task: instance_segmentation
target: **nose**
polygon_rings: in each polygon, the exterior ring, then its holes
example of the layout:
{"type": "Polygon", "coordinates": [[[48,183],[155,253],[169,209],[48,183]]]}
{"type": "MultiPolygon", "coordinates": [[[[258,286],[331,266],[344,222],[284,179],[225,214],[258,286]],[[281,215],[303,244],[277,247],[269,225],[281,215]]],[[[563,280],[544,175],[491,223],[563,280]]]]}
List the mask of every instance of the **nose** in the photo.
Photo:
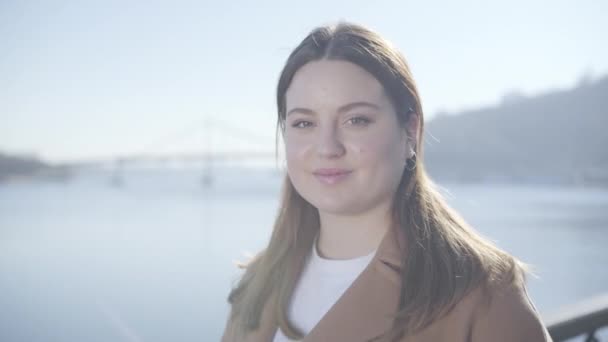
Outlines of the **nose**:
{"type": "Polygon", "coordinates": [[[331,159],[340,157],[345,154],[345,150],[346,151],[339,133],[335,126],[327,126],[319,130],[320,132],[316,145],[317,149],[317,155],[322,158],[329,158],[331,159]]]}

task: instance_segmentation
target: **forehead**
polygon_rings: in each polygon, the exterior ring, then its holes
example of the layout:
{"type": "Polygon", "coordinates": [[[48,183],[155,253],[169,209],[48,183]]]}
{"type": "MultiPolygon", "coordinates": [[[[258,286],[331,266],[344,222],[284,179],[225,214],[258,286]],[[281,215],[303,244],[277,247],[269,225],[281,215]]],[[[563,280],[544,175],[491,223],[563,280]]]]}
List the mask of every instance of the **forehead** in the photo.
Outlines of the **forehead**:
{"type": "Polygon", "coordinates": [[[310,62],[301,67],[295,74],[285,96],[287,110],[293,107],[322,108],[339,107],[346,103],[357,101],[365,101],[377,104],[381,107],[387,105],[388,99],[380,82],[371,74],[356,64],[345,61],[322,60],[310,62]]]}

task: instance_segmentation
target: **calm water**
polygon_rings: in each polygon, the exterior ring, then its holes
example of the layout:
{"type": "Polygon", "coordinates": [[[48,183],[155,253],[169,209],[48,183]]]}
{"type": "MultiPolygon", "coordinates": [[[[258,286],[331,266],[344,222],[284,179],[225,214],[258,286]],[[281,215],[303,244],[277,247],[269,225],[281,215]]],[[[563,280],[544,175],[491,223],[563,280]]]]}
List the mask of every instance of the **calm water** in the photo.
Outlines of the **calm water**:
{"type": "MultiPolygon", "coordinates": [[[[200,171],[191,169],[173,170],[132,170],[127,173],[124,188],[110,187],[108,172],[87,172],[68,184],[0,184],[0,341],[91,341],[218,341],[228,310],[225,300],[228,290],[237,275],[233,262],[262,247],[268,237],[276,210],[280,179],[277,173],[257,170],[222,170],[213,188],[206,189],[200,185],[200,171]]],[[[534,265],[538,278],[529,281],[530,294],[543,315],[585,298],[608,291],[608,189],[591,189],[564,187],[493,185],[464,185],[442,184],[449,191],[448,200],[481,232],[523,260],[534,265]]]]}

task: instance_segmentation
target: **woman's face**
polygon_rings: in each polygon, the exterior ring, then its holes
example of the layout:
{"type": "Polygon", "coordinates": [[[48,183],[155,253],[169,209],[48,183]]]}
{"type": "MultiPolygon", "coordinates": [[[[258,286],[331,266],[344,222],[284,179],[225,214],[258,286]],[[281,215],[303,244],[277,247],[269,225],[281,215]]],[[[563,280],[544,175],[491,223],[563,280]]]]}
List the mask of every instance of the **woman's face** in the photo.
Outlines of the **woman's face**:
{"type": "Polygon", "coordinates": [[[286,118],[284,136],[288,174],[292,183],[301,196],[321,211],[339,215],[357,215],[382,206],[390,205],[404,169],[406,159],[412,154],[405,131],[399,124],[395,109],[378,80],[358,65],[344,61],[321,60],[308,63],[297,71],[286,93],[286,118]]]}

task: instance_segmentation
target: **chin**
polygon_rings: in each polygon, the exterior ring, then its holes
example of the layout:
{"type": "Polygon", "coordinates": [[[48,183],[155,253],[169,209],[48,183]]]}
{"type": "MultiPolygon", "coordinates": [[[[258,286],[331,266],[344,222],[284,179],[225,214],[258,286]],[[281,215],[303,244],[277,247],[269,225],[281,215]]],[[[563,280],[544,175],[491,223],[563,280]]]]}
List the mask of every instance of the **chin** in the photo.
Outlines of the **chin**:
{"type": "Polygon", "coordinates": [[[305,198],[316,208],[321,212],[322,212],[334,215],[344,215],[344,216],[356,214],[362,212],[365,206],[355,201],[349,200],[330,198],[327,197],[321,198],[315,196],[314,198],[305,198]]]}

